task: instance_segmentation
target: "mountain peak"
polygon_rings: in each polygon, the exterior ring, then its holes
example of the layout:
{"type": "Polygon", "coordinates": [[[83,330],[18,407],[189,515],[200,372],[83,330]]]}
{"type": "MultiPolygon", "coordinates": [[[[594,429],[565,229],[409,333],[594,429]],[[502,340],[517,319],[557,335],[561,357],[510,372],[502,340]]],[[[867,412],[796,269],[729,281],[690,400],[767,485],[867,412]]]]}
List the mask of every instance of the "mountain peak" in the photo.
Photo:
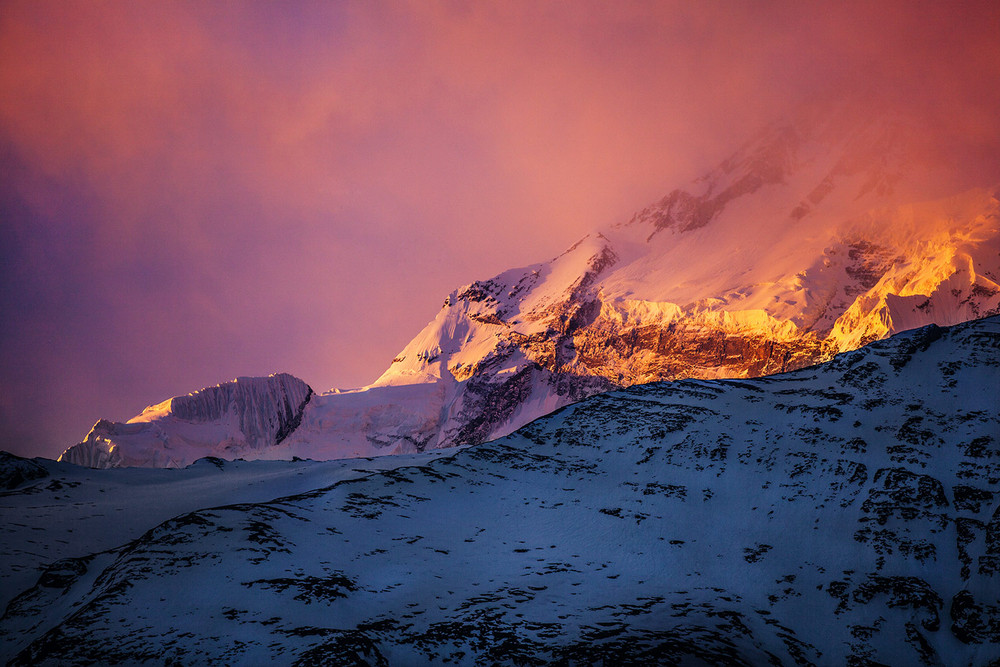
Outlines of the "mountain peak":
{"type": "MultiPolygon", "coordinates": [[[[1000,208],[996,197],[943,155],[918,120],[873,101],[805,105],[765,128],[719,164],[688,185],[674,189],[627,221],[586,236],[555,258],[467,284],[451,293],[432,322],[414,337],[373,384],[358,391],[326,393],[307,401],[297,427],[276,443],[266,428],[241,429],[172,464],[220,451],[234,456],[335,458],[407,452],[479,442],[498,437],[561,406],[608,389],[659,380],[755,376],[795,369],[903,330],[931,323],[945,325],[1000,312],[1000,208]]],[[[136,465],[163,465],[161,441],[172,438],[152,426],[131,440],[136,465]]],[[[173,399],[132,420],[153,425],[173,423],[189,402],[205,410],[207,396],[173,399]]],[[[182,442],[211,442],[219,429],[205,427],[200,435],[184,435],[182,442]]],[[[101,432],[86,441],[124,443],[131,435],[101,432]]],[[[103,450],[80,460],[106,464],[112,454],[103,450]]],[[[190,428],[182,418],[171,433],[190,428]]]]}

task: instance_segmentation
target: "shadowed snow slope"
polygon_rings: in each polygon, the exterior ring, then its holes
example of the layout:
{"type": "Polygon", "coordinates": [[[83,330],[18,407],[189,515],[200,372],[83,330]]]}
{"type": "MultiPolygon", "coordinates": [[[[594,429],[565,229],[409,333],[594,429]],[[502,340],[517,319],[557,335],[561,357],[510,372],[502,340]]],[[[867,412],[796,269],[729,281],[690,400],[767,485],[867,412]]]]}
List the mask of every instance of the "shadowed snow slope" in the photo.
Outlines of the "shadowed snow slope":
{"type": "MultiPolygon", "coordinates": [[[[299,428],[271,448],[230,443],[229,455],[259,458],[332,458],[406,452],[491,440],[559,407],[611,388],[681,378],[753,377],[803,367],[892,334],[931,323],[947,325],[999,312],[1000,300],[1000,204],[995,186],[930,145],[927,132],[903,116],[845,104],[801,109],[789,119],[769,126],[716,168],[621,223],[587,236],[557,258],[464,286],[448,296],[438,316],[401,351],[383,375],[370,388],[317,395],[306,405],[299,428]]],[[[156,448],[111,433],[100,436],[115,445],[130,465],[165,465],[156,448]]],[[[110,458],[88,454],[77,461],[113,466],[110,458]]]]}
{"type": "Polygon", "coordinates": [[[528,425],[510,436],[419,465],[372,473],[270,502],[220,506],[179,516],[116,548],[54,564],[9,604],[0,624],[3,656],[18,664],[140,662],[259,664],[655,664],[987,664],[1000,658],[1000,398],[1000,317],[943,328],[928,325],[838,356],[826,364],[761,379],[680,381],[642,385],[589,398],[528,425]]]}
{"type": "Polygon", "coordinates": [[[27,460],[0,451],[0,609],[4,608],[13,596],[37,580],[40,572],[53,562],[110,549],[141,536],[149,528],[176,515],[219,504],[269,501],[276,497],[308,491],[344,479],[354,478],[371,469],[381,470],[420,463],[448,454],[451,450],[436,450],[424,454],[321,462],[279,461],[226,461],[216,458],[204,458],[183,469],[151,469],[121,468],[99,470],[43,459],[27,460]]]}

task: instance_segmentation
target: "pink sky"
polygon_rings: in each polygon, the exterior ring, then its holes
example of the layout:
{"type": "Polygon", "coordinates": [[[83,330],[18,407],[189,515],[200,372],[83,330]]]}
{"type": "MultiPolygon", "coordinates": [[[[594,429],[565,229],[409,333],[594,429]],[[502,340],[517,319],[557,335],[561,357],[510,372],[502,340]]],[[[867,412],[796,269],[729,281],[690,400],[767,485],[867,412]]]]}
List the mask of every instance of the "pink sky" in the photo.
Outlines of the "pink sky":
{"type": "Polygon", "coordinates": [[[1000,93],[1000,13],[993,2],[518,2],[162,3],[29,1],[0,5],[0,294],[5,317],[0,332],[0,450],[52,457],[81,439],[99,416],[124,421],[152,403],[239,376],[290,371],[320,391],[372,382],[456,287],[515,266],[548,259],[595,227],[620,220],[723,158],[750,132],[804,98],[870,89],[933,115],[945,132],[983,146],[995,146],[1000,93]]]}

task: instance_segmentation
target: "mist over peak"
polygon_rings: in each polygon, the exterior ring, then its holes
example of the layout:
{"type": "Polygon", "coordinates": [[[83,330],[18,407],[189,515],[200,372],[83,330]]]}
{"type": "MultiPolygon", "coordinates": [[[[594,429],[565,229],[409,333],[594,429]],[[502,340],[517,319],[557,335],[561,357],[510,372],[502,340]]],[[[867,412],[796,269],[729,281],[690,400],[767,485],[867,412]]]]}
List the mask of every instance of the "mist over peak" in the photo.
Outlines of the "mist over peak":
{"type": "MultiPolygon", "coordinates": [[[[557,6],[340,3],[336,6],[268,7],[7,2],[0,16],[0,113],[3,306],[18,322],[2,331],[0,424],[13,451],[54,455],[102,414],[121,420],[140,411],[152,396],[169,397],[234,376],[287,370],[317,386],[361,386],[373,381],[454,286],[556,255],[575,237],[625,218],[717,164],[758,127],[810,100],[821,110],[846,97],[880,101],[930,124],[920,136],[961,171],[990,187],[996,183],[1000,11],[993,2],[890,2],[825,5],[791,2],[692,5],[678,1],[613,7],[585,0],[568,13],[557,6]]],[[[924,199],[947,196],[959,188],[927,189],[924,199]]]]}

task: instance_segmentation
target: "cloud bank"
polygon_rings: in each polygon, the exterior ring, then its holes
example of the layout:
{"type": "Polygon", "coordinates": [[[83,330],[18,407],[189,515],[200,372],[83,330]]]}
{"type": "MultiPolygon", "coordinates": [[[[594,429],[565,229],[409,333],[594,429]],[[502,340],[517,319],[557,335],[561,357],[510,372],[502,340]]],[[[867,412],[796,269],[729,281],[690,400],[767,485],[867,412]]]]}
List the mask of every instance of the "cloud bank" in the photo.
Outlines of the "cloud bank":
{"type": "Polygon", "coordinates": [[[4,322],[0,330],[0,447],[20,454],[53,456],[80,439],[97,418],[127,419],[152,402],[242,375],[289,371],[319,389],[362,385],[373,380],[455,287],[513,266],[548,259],[595,226],[615,222],[715,163],[755,128],[805,100],[872,94],[931,120],[939,143],[963,146],[971,168],[989,168],[996,153],[1000,99],[1000,11],[991,3],[626,2],[470,3],[443,2],[245,3],[8,2],[0,10],[0,273],[4,322]]]}

